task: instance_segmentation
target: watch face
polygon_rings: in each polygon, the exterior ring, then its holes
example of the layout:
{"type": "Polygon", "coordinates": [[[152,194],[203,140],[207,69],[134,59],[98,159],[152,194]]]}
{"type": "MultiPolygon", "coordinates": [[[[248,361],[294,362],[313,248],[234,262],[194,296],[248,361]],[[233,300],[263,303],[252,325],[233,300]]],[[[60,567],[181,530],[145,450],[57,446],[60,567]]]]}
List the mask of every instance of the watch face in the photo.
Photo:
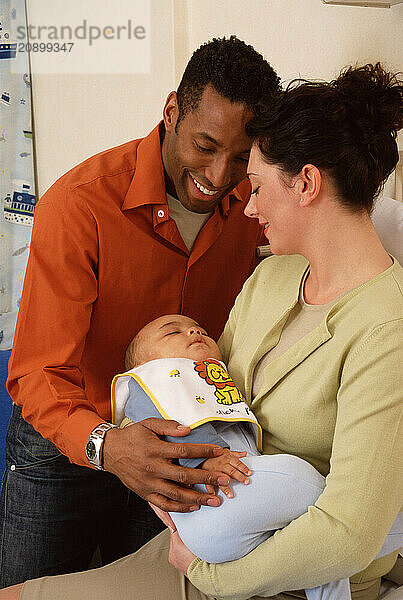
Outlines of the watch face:
{"type": "Polygon", "coordinates": [[[86,449],[86,454],[89,460],[93,460],[96,456],[97,452],[96,451],[96,447],[93,441],[91,440],[87,442],[86,449]]]}

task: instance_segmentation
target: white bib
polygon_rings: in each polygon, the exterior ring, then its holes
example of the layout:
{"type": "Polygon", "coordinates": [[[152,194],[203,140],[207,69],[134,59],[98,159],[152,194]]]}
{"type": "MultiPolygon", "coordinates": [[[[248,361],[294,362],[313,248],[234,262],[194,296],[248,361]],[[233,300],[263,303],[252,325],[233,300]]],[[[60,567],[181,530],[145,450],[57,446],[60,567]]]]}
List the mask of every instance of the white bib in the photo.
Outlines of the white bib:
{"type": "Polygon", "coordinates": [[[163,418],[175,420],[193,429],[208,421],[247,422],[252,424],[257,445],[261,450],[262,430],[254,415],[245,402],[241,393],[226,370],[224,363],[214,359],[195,361],[184,358],[167,358],[150,361],[125,373],[116,375],[112,382],[112,422],[119,425],[124,416],[129,393],[128,383],[131,377],[135,379],[150,399],[163,418]]]}

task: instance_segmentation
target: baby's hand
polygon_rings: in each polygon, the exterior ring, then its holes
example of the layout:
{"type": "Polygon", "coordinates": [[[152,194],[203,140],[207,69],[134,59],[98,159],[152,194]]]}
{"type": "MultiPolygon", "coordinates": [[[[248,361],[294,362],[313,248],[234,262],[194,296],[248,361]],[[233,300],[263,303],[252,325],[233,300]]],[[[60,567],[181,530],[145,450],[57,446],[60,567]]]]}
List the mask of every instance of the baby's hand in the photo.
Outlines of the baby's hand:
{"type": "MultiPolygon", "coordinates": [[[[246,485],[249,484],[249,479],[245,476],[249,476],[252,474],[248,467],[242,463],[239,459],[247,455],[246,451],[239,452],[229,450],[227,447],[220,456],[207,459],[201,466],[202,469],[218,472],[228,475],[232,478],[246,485]]],[[[219,486],[220,490],[229,498],[233,498],[233,493],[229,486],[219,486]]],[[[207,493],[214,493],[214,486],[206,485],[207,493]]]]}

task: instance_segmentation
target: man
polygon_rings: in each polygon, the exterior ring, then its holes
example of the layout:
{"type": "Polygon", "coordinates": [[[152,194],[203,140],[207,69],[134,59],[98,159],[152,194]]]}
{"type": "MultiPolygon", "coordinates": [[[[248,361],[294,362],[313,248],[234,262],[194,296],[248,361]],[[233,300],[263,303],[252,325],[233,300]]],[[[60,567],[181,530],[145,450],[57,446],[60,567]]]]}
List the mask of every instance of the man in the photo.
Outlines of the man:
{"type": "Polygon", "coordinates": [[[189,512],[204,503],[216,507],[220,501],[212,494],[201,494],[189,488],[192,483],[227,483],[227,476],[179,467],[174,460],[180,457],[209,457],[221,454],[222,448],[205,445],[183,445],[161,441],[158,435],[187,436],[189,429],[155,418],[119,431],[108,424],[111,418],[109,386],[114,373],[124,370],[125,347],[146,322],[166,313],[185,313],[205,326],[215,338],[220,334],[236,295],[256,264],[256,248],[260,241],[259,228],[242,214],[250,189],[244,180],[251,142],[245,132],[245,123],[251,118],[253,106],[265,92],[278,92],[278,79],[271,66],[251,47],[233,37],[210,42],[195,51],[176,93],[171,91],[164,106],[163,121],[147,137],[98,154],[70,171],[51,187],[37,206],[29,261],[10,367],[8,389],[15,403],[8,433],[6,474],[2,491],[2,587],[35,577],[85,569],[98,545],[104,564],[137,549],[162,528],[143,498],[165,510],[189,512]]]}

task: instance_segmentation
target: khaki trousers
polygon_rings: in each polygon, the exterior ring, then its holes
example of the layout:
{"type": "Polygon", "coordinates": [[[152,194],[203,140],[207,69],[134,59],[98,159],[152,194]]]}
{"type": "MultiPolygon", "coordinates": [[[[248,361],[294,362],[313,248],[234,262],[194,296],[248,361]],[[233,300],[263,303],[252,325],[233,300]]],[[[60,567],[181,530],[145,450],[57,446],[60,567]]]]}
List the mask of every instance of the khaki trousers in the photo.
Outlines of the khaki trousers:
{"type": "MultiPolygon", "coordinates": [[[[20,600],[212,600],[193,586],[182,574],[169,564],[168,558],[170,536],[167,529],[144,546],[137,552],[104,567],[78,573],[42,578],[26,582],[23,587],[20,600]]],[[[379,600],[379,580],[362,584],[352,585],[352,600],[379,600]]],[[[271,600],[293,600],[306,597],[304,591],[294,591],[273,596],[271,600]]],[[[255,596],[250,600],[257,600],[261,597],[255,596]]]]}

